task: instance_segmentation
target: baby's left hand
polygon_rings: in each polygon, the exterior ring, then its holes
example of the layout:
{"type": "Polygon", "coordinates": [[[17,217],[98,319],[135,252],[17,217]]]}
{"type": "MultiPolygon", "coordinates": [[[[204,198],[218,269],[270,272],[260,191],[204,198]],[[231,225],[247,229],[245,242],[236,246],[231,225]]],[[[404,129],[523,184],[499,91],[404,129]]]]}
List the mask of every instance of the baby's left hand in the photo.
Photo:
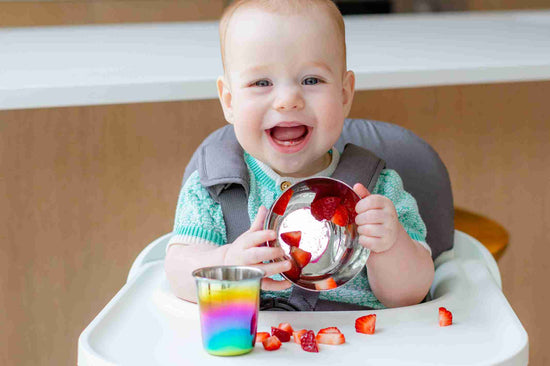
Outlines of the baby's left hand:
{"type": "Polygon", "coordinates": [[[398,231],[400,225],[394,204],[389,198],[381,195],[372,195],[362,184],[358,183],[353,186],[354,191],[362,198],[357,204],[356,209],[357,214],[355,221],[358,226],[359,242],[362,246],[371,250],[376,253],[380,253],[389,250],[396,242],[398,231]]]}

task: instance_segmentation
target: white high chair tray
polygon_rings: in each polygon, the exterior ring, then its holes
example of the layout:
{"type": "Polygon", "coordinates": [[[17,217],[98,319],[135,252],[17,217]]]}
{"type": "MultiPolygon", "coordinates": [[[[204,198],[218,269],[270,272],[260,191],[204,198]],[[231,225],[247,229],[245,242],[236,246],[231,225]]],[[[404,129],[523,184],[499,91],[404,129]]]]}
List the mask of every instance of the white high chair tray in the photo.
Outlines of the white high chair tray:
{"type": "Polygon", "coordinates": [[[202,348],[198,306],[181,300],[171,294],[164,274],[163,261],[155,261],[144,265],[85,329],[79,338],[78,361],[79,366],[98,365],[263,365],[306,364],[419,365],[526,365],[528,361],[528,343],[527,334],[485,264],[478,260],[460,260],[455,258],[439,265],[431,292],[434,300],[411,307],[370,311],[328,312],[260,312],[257,331],[266,331],[282,322],[288,322],[296,329],[311,329],[316,332],[323,327],[336,326],[345,334],[346,343],[338,346],[319,345],[320,353],[309,353],[293,342],[284,343],[279,350],[268,352],[258,343],[253,351],[242,356],[228,357],[211,356],[202,348]],[[355,333],[354,323],[356,318],[374,312],[378,315],[374,336],[355,333]],[[438,309],[442,305],[453,313],[453,326],[443,327],[438,326],[438,309]]]}

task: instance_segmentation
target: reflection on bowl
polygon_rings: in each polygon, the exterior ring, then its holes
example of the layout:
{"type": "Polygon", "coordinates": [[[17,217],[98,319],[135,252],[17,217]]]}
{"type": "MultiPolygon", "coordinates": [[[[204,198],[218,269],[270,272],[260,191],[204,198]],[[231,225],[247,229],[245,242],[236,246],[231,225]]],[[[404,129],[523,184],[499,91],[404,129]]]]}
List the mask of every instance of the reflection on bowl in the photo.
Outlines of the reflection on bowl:
{"type": "Polygon", "coordinates": [[[355,223],[355,206],[360,198],[347,184],[332,178],[311,178],[295,184],[288,188],[271,207],[264,228],[277,231],[277,239],[268,243],[269,246],[280,247],[284,250],[286,259],[290,259],[293,264],[292,269],[282,274],[284,277],[296,285],[311,290],[330,290],[346,283],[359,273],[366,263],[370,251],[362,247],[358,242],[357,227],[355,223]]]}

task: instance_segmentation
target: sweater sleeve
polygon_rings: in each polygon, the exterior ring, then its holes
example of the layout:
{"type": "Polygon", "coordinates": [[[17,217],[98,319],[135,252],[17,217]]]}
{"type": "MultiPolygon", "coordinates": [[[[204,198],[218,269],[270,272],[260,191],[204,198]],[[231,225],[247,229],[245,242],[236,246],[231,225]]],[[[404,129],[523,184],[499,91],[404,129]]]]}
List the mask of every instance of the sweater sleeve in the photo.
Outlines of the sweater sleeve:
{"type": "Polygon", "coordinates": [[[226,230],[222,212],[220,205],[211,198],[207,190],[200,184],[198,172],[197,170],[187,179],[180,192],[177,204],[173,230],[168,246],[176,243],[193,244],[208,244],[220,246],[226,244],[226,230]]]}
{"type": "Polygon", "coordinates": [[[431,249],[426,242],[427,229],[420,215],[415,198],[410,194],[404,190],[402,179],[395,170],[385,169],[381,173],[378,181],[372,193],[386,196],[394,203],[399,221],[403,226],[410,237],[431,252],[431,249]]]}

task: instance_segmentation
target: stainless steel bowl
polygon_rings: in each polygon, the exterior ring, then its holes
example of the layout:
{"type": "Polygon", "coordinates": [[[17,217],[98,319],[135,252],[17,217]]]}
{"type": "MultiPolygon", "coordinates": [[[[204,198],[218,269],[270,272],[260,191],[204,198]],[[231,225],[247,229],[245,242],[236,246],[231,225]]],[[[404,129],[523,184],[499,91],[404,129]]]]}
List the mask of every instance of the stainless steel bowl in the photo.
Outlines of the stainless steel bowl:
{"type": "Polygon", "coordinates": [[[346,184],[333,178],[311,178],[292,185],[283,193],[270,209],[264,227],[277,232],[277,239],[269,242],[267,246],[282,247],[288,259],[292,261],[294,268],[290,271],[283,273],[284,277],[296,285],[306,289],[318,291],[327,290],[343,285],[357,275],[366,264],[370,251],[362,247],[358,242],[357,226],[354,221],[356,204],[361,198],[346,184]],[[295,241],[288,238],[292,232],[300,232],[301,237],[297,246],[295,241]],[[332,208],[340,206],[338,215],[331,216],[332,208]],[[312,257],[307,261],[310,253],[312,257]]]}

